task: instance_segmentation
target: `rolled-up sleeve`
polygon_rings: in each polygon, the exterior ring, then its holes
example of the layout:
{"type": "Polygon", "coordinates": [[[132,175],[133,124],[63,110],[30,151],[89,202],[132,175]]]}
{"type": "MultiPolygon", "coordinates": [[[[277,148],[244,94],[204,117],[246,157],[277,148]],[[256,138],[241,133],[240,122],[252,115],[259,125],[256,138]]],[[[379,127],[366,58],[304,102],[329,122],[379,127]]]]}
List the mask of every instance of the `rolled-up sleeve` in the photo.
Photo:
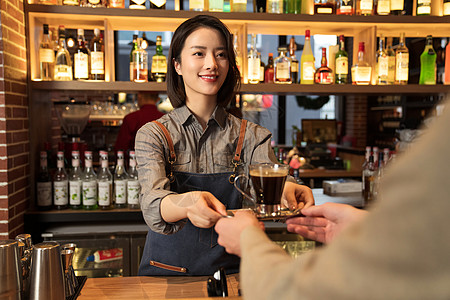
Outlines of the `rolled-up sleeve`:
{"type": "Polygon", "coordinates": [[[145,221],[152,231],[165,234],[171,234],[179,231],[185,222],[185,219],[175,223],[169,223],[165,222],[161,215],[160,206],[162,199],[168,195],[176,193],[170,191],[170,183],[166,175],[166,156],[165,149],[167,149],[167,143],[163,134],[156,124],[148,123],[137,132],[135,143],[135,148],[137,163],[137,168],[139,176],[139,180],[141,187],[140,204],[143,215],[145,221]]]}

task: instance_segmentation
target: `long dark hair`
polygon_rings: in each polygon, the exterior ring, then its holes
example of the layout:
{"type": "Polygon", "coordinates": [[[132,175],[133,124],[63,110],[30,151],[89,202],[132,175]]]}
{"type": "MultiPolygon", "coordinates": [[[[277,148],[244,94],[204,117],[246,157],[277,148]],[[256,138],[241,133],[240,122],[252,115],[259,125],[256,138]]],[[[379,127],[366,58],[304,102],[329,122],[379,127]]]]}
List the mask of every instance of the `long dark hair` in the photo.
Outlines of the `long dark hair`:
{"type": "Polygon", "coordinates": [[[188,36],[193,32],[200,28],[210,28],[218,31],[224,37],[228,61],[229,61],[229,69],[225,80],[218,93],[218,105],[226,107],[234,97],[236,92],[240,86],[240,74],[236,64],[235,54],[233,46],[232,36],[226,25],[222,23],[219,19],[213,16],[205,15],[198,15],[183,22],[175,31],[171,41],[168,58],[167,87],[168,96],[174,108],[180,107],[186,104],[186,95],[182,76],[177,73],[174,66],[175,61],[181,64],[181,52],[188,36]]]}

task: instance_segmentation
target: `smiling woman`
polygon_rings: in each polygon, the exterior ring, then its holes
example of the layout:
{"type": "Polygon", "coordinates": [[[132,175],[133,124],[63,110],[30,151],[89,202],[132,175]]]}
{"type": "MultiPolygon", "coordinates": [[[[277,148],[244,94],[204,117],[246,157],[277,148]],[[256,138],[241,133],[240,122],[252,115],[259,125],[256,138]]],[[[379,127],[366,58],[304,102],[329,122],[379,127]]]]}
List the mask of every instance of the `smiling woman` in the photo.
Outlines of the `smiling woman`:
{"type": "MultiPolygon", "coordinates": [[[[226,112],[225,108],[234,97],[239,85],[240,75],[236,65],[231,35],[226,26],[216,17],[199,15],[184,22],[174,33],[168,57],[167,89],[170,100],[175,109],[155,122],[147,123],[137,133],[135,147],[138,165],[139,178],[142,188],[140,202],[145,221],[150,226],[139,270],[139,275],[211,275],[220,267],[225,268],[227,274],[239,272],[239,260],[237,256],[228,254],[217,242],[217,235],[212,227],[221,218],[226,215],[226,209],[238,209],[242,207],[242,200],[239,193],[233,186],[233,178],[240,172],[248,172],[248,166],[253,163],[277,162],[270,144],[272,134],[261,126],[240,119],[226,112]]],[[[292,183],[285,196],[291,200],[291,206],[296,207],[298,199],[310,206],[313,202],[312,193],[308,188],[292,183]]],[[[243,183],[242,189],[248,189],[248,183],[243,183]]]]}

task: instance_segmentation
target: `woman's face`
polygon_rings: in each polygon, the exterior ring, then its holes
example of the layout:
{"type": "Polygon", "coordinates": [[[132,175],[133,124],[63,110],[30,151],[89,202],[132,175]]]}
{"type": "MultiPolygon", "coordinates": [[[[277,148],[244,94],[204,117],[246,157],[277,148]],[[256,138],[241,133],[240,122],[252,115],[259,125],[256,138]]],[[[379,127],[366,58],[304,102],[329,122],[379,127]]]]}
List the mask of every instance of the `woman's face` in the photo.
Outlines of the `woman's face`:
{"type": "Polygon", "coordinates": [[[214,97],[215,99],[218,92],[226,78],[229,67],[228,56],[226,52],[226,47],[225,40],[219,32],[213,29],[203,27],[196,30],[189,35],[186,40],[183,48],[181,52],[181,61],[174,63],[175,69],[178,74],[183,76],[183,78],[187,99],[194,99],[198,97],[214,97]]]}

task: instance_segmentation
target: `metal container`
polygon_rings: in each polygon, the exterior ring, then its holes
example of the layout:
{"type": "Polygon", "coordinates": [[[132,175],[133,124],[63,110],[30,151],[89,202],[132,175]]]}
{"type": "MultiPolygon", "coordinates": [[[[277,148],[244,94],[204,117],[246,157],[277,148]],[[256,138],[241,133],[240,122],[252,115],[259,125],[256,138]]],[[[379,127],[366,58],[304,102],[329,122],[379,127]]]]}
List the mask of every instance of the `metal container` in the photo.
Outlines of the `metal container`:
{"type": "Polygon", "coordinates": [[[0,300],[11,300],[22,299],[22,286],[21,263],[19,255],[18,242],[13,240],[0,240],[0,300]]]}
{"type": "Polygon", "coordinates": [[[49,241],[51,242],[44,242],[33,246],[32,260],[31,264],[30,297],[31,300],[38,300],[42,299],[51,300],[65,300],[65,294],[64,275],[61,257],[60,247],[58,243],[49,241]]]}

